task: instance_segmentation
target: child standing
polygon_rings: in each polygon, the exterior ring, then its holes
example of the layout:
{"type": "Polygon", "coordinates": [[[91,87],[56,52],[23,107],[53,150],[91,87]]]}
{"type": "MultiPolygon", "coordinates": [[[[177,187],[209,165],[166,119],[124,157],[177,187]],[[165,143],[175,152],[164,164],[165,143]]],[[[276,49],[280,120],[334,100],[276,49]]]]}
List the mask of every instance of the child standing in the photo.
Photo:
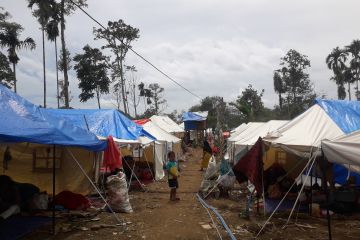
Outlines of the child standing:
{"type": "Polygon", "coordinates": [[[166,168],[168,175],[168,182],[170,190],[170,199],[171,201],[175,201],[180,200],[180,199],[176,197],[176,190],[178,187],[178,179],[176,179],[180,176],[177,163],[175,157],[175,153],[172,151],[171,150],[168,154],[168,158],[169,160],[166,166],[166,168]]]}

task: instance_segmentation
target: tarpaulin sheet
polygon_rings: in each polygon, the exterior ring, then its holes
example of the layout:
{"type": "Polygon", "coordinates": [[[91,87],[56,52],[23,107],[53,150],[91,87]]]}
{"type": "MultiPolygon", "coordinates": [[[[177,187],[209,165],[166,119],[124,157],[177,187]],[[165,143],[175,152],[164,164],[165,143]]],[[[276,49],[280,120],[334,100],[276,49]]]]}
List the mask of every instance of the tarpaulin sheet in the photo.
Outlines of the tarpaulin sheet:
{"type": "Polygon", "coordinates": [[[112,136],[118,139],[133,140],[137,140],[140,136],[144,136],[154,140],[155,138],[142,129],[144,128],[138,125],[124,115],[120,112],[114,109],[45,109],[46,112],[51,115],[56,117],[61,118],[68,120],[75,125],[84,129],[89,129],[89,131],[99,136],[104,137],[112,136]]]}
{"type": "Polygon", "coordinates": [[[58,117],[52,116],[43,112],[41,108],[31,103],[13,92],[1,84],[0,85],[0,142],[28,142],[33,143],[82,147],[89,150],[96,151],[100,151],[106,148],[106,141],[101,141],[93,134],[88,131],[78,127],[70,122],[58,117]]]}
{"type": "Polygon", "coordinates": [[[323,109],[337,125],[343,132],[347,134],[355,131],[360,129],[360,101],[335,100],[328,100],[316,99],[316,103],[323,109]]]}
{"type": "MultiPolygon", "coordinates": [[[[345,134],[351,133],[360,129],[360,101],[335,100],[328,100],[316,99],[316,104],[322,107],[322,108],[345,134]]],[[[348,176],[354,176],[356,179],[356,183],[359,187],[360,183],[360,175],[352,172],[349,175],[349,170],[343,166],[339,164],[334,164],[333,169],[336,183],[343,184],[347,181],[348,176]]]]}
{"type": "Polygon", "coordinates": [[[137,120],[133,120],[136,124],[141,125],[143,125],[148,122],[152,120],[149,119],[139,119],[137,120]]]}
{"type": "Polygon", "coordinates": [[[259,195],[262,191],[262,179],[263,163],[262,158],[263,154],[262,145],[262,141],[260,137],[254,145],[246,154],[233,168],[233,171],[239,183],[241,183],[248,180],[254,185],[256,190],[259,195]]]}
{"type": "Polygon", "coordinates": [[[182,119],[184,122],[189,121],[205,121],[206,119],[206,117],[204,117],[195,113],[191,112],[184,112],[182,115],[182,119]]]}

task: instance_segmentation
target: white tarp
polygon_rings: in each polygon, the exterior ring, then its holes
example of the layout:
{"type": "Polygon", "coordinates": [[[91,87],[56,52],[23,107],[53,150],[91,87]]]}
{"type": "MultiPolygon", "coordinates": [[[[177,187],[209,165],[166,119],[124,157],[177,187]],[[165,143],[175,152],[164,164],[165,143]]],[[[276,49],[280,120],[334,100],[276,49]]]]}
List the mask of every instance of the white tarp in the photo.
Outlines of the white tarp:
{"type": "Polygon", "coordinates": [[[256,128],[252,131],[251,132],[247,131],[245,135],[241,137],[243,138],[235,142],[235,145],[240,145],[251,146],[255,144],[259,137],[264,137],[270,133],[276,130],[284,125],[290,121],[280,120],[271,120],[256,128]]]}
{"type": "Polygon", "coordinates": [[[167,116],[159,116],[153,115],[155,116],[150,117],[150,120],[159,127],[169,133],[179,133],[184,132],[184,129],[181,129],[178,124],[171,119],[167,116]]]}
{"type": "Polygon", "coordinates": [[[229,132],[232,134],[234,134],[240,131],[242,130],[240,129],[242,129],[248,124],[244,123],[243,123],[237,127],[229,132]]]}
{"type": "Polygon", "coordinates": [[[166,131],[161,128],[151,121],[149,121],[143,125],[144,130],[151,134],[153,136],[158,140],[156,141],[165,141],[169,143],[176,143],[181,141],[181,139],[180,139],[166,131]]]}
{"type": "Polygon", "coordinates": [[[144,130],[146,131],[157,139],[155,146],[155,179],[158,180],[162,179],[165,175],[164,173],[163,166],[166,160],[166,155],[169,149],[168,148],[173,146],[173,143],[177,143],[181,141],[182,140],[178,138],[169,133],[162,129],[151,121],[149,121],[143,125],[144,130]]]}
{"type": "Polygon", "coordinates": [[[266,124],[263,122],[250,122],[242,127],[241,127],[242,125],[241,124],[239,128],[228,140],[228,142],[235,142],[239,141],[243,139],[246,139],[246,137],[258,128],[264,124],[266,124]]]}
{"type": "Polygon", "coordinates": [[[325,139],[334,139],[344,134],[343,132],[336,124],[320,106],[316,104],[303,113],[286,124],[282,127],[275,131],[270,133],[263,139],[265,143],[280,147],[287,151],[289,151],[299,156],[308,157],[309,153],[312,152],[318,151],[320,148],[321,141],[325,139]]]}
{"type": "Polygon", "coordinates": [[[328,161],[341,164],[353,171],[360,173],[360,131],[357,131],[350,134],[341,136],[337,138],[332,141],[328,140],[324,140],[322,143],[322,148],[326,157],[328,161]]]}

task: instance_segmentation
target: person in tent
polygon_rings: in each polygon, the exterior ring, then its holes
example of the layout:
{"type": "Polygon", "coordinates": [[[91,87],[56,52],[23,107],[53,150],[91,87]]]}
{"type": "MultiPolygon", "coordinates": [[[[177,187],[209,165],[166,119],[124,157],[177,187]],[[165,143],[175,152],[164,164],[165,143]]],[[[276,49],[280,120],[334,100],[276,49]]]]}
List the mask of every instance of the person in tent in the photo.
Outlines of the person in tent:
{"type": "Polygon", "coordinates": [[[166,168],[168,175],[168,182],[170,190],[170,199],[171,201],[175,201],[180,200],[180,199],[176,197],[176,190],[178,187],[178,177],[180,176],[177,162],[175,158],[175,153],[172,151],[171,150],[168,154],[168,158],[169,160],[167,164],[166,163],[166,168]]]}
{"type": "Polygon", "coordinates": [[[203,147],[203,159],[202,157],[201,167],[200,171],[202,171],[205,169],[203,168],[207,168],[208,165],[211,157],[212,155],[212,149],[207,139],[205,139],[203,147]]]}

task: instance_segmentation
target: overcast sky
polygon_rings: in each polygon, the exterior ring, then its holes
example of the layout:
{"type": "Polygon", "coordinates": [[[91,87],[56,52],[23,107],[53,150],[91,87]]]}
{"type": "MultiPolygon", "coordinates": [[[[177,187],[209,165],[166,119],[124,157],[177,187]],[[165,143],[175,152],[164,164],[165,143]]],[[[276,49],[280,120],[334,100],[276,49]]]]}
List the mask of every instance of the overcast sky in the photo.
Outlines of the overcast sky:
{"type": "MultiPolygon", "coordinates": [[[[250,84],[258,90],[265,89],[264,100],[266,106],[271,107],[278,102],[273,89],[273,70],[278,68],[280,59],[291,48],[308,56],[311,62],[310,77],[318,94],[326,94],[328,98],[336,98],[336,84],[329,81],[331,73],[326,67],[325,59],[334,47],[348,45],[352,40],[360,38],[359,22],[360,18],[359,10],[360,4],[359,0],[222,0],[145,0],[89,0],[87,11],[103,24],[120,19],[140,30],[140,38],[133,44],[133,48],[165,72],[196,94],[202,97],[217,95],[222,96],[228,101],[233,100],[250,84]]],[[[41,34],[38,23],[27,7],[27,0],[2,0],[0,5],[12,14],[14,20],[26,28],[21,37],[31,36],[37,43],[37,49],[33,51],[19,50],[20,61],[17,69],[18,93],[36,104],[43,103],[41,34]]],[[[168,103],[165,112],[186,109],[198,103],[198,99],[183,90],[154,70],[139,58],[129,53],[126,61],[126,65],[135,65],[138,70],[136,76],[138,80],[147,83],[158,83],[165,88],[165,97],[168,103]]],[[[67,19],[66,32],[66,40],[72,55],[79,53],[85,44],[98,48],[103,42],[93,40],[92,28],[97,25],[79,10],[67,19]]],[[[56,84],[54,58],[54,49],[52,43],[46,43],[47,66],[48,102],[50,107],[56,107],[56,84]]],[[[75,72],[70,72],[70,87],[73,97],[71,105],[76,108],[97,108],[96,100],[80,103],[78,99],[79,92],[75,72]]],[[[103,107],[110,108],[114,106],[110,96],[105,96],[102,100],[103,107]]]]}

